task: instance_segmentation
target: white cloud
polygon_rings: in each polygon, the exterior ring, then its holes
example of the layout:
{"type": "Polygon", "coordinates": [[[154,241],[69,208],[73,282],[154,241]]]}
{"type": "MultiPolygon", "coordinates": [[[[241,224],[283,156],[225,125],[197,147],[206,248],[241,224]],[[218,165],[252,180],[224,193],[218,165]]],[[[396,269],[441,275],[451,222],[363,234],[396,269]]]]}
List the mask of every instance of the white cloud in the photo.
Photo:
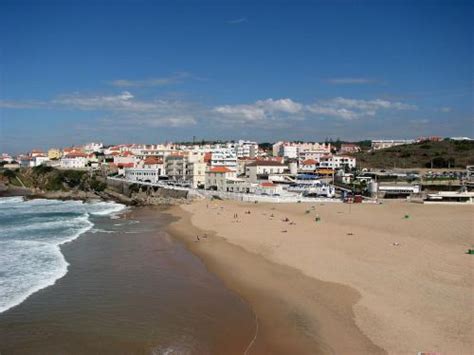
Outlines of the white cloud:
{"type": "Polygon", "coordinates": [[[331,117],[346,120],[352,120],[367,117],[372,117],[377,115],[381,111],[416,110],[416,106],[404,103],[379,99],[369,100],[361,100],[338,97],[330,100],[323,100],[307,105],[294,101],[288,98],[259,100],[252,104],[226,105],[214,107],[213,112],[221,115],[221,117],[233,120],[235,122],[255,122],[300,119],[306,117],[331,117]]]}
{"type": "Polygon", "coordinates": [[[275,100],[270,98],[265,100],[259,100],[252,104],[228,105],[218,106],[213,108],[213,112],[217,113],[226,118],[231,118],[236,122],[240,121],[249,122],[256,122],[266,120],[272,120],[280,118],[287,118],[302,111],[303,105],[288,98],[275,100]]]}

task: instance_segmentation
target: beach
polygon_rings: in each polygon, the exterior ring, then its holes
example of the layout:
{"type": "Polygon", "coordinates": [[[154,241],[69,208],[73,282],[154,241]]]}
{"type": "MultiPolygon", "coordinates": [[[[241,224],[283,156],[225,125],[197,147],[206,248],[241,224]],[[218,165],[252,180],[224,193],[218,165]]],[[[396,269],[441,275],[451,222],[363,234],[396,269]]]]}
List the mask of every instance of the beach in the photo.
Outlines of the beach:
{"type": "Polygon", "coordinates": [[[190,249],[202,259],[207,267],[222,279],[228,287],[238,293],[255,311],[259,325],[258,333],[248,353],[326,353],[365,354],[369,353],[412,354],[419,352],[436,352],[444,354],[471,354],[473,347],[473,284],[474,258],[464,252],[474,244],[472,216],[474,211],[472,206],[426,205],[397,201],[380,204],[350,204],[328,203],[300,204],[258,204],[216,200],[203,200],[172,208],[169,212],[180,219],[168,227],[169,232],[185,241],[190,249]]]}

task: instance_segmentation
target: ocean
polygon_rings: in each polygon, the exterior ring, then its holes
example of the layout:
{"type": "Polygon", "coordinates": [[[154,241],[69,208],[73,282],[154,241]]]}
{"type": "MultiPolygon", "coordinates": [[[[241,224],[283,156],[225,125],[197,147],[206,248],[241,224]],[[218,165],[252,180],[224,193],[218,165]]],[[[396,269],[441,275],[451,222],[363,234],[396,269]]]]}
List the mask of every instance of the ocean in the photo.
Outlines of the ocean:
{"type": "Polygon", "coordinates": [[[67,273],[68,263],[61,252],[60,245],[70,242],[95,226],[91,220],[95,216],[101,216],[110,215],[123,210],[125,206],[111,202],[101,202],[83,203],[79,201],[35,200],[24,201],[22,197],[0,198],[0,313],[23,302],[26,298],[37,291],[53,284],[67,273]]]}
{"type": "Polygon", "coordinates": [[[76,201],[34,200],[26,201],[16,198],[0,198],[0,354],[7,354],[203,354],[242,354],[255,334],[255,317],[251,308],[236,294],[228,289],[223,282],[208,270],[201,260],[165,231],[173,219],[164,209],[155,207],[129,207],[109,202],[84,203],[76,201]]]}

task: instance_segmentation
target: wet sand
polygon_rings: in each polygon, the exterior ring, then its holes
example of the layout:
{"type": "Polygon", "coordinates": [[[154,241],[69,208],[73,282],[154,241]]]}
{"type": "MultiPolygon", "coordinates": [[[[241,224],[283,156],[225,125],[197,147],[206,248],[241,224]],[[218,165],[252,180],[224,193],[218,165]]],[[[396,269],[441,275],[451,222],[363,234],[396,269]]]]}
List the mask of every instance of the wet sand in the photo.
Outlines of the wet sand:
{"type": "Polygon", "coordinates": [[[474,244],[473,221],[474,206],[431,206],[398,202],[375,205],[315,204],[252,204],[229,201],[211,201],[205,200],[174,208],[171,213],[182,218],[169,226],[170,232],[186,241],[191,250],[202,258],[209,269],[223,279],[228,287],[237,292],[254,308],[260,324],[259,333],[250,353],[318,353],[369,354],[387,352],[393,354],[411,354],[419,352],[439,352],[445,354],[471,354],[473,349],[474,269],[474,258],[464,252],[474,244]]]}
{"type": "Polygon", "coordinates": [[[159,210],[150,208],[137,208],[126,212],[119,220],[106,217],[97,218],[94,232],[90,231],[72,242],[62,246],[62,251],[70,265],[67,275],[54,284],[32,295],[24,302],[0,315],[0,351],[1,355],[12,354],[163,354],[168,353],[191,354],[242,354],[254,335],[256,323],[253,311],[239,296],[232,292],[180,243],[171,238],[164,230],[171,219],[159,210]]]}

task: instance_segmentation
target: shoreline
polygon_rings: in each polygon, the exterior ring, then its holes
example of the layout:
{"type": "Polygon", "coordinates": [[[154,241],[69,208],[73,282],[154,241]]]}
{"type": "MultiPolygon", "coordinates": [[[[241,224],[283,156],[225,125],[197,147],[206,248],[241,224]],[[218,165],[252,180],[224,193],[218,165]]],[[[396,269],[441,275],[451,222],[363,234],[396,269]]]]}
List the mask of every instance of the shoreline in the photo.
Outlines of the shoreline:
{"type": "Polygon", "coordinates": [[[350,353],[355,354],[382,354],[386,352],[371,342],[360,330],[355,323],[352,309],[361,297],[356,290],[344,285],[310,278],[294,268],[273,262],[227,241],[212,231],[198,228],[191,221],[191,214],[176,205],[167,211],[179,220],[170,224],[167,229],[168,233],[182,241],[189,249],[202,260],[208,269],[222,279],[228,288],[240,295],[255,311],[257,323],[255,336],[249,344],[246,353],[253,354],[267,353],[278,354],[296,353],[302,354],[350,353]],[[199,241],[195,238],[201,236],[199,241]]]}
{"type": "MultiPolygon", "coordinates": [[[[471,295],[474,288],[472,274],[473,259],[463,253],[473,243],[471,206],[429,206],[396,202],[379,205],[359,205],[303,204],[293,205],[249,204],[230,201],[207,200],[170,208],[169,213],[180,219],[169,226],[168,232],[184,242],[190,250],[201,258],[208,268],[222,279],[228,287],[242,296],[254,309],[262,323],[262,341],[275,346],[275,351],[287,345],[294,353],[297,345],[305,344],[297,353],[383,353],[404,354],[428,351],[433,352],[467,354],[472,347],[473,320],[468,311],[474,306],[471,295]],[[280,344],[282,337],[291,338],[289,343],[280,344]],[[322,221],[314,222],[314,216],[321,216],[322,221]],[[290,218],[290,223],[281,221],[285,216],[290,218]]],[[[253,352],[262,353],[265,346],[258,348],[258,336],[253,352]]]]}

